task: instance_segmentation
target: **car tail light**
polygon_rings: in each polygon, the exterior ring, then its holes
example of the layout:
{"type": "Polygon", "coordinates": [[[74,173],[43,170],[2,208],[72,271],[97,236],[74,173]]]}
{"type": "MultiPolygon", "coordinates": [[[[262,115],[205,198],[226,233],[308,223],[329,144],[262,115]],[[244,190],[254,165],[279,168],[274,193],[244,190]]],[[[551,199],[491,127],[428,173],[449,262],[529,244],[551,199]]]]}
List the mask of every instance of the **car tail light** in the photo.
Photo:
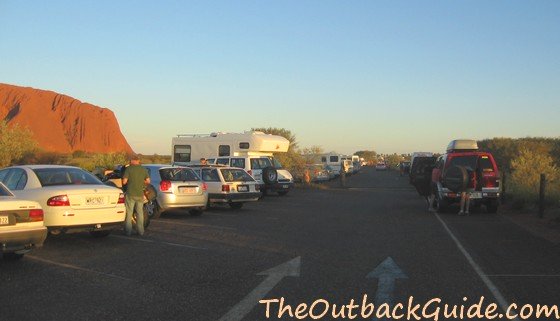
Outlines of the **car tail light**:
{"type": "Polygon", "coordinates": [[[48,199],[47,201],[47,205],[50,206],[70,206],[70,204],[69,199],[67,195],[58,195],[60,196],[55,196],[48,199]]]}
{"type": "Polygon", "coordinates": [[[34,222],[43,221],[44,215],[44,213],[42,209],[31,209],[29,213],[29,219],[34,222]]]}
{"type": "Polygon", "coordinates": [[[203,191],[207,191],[208,188],[206,183],[203,183],[202,186],[203,191]]]}
{"type": "Polygon", "coordinates": [[[230,186],[228,185],[222,185],[222,192],[230,192],[230,186]]]}
{"type": "Polygon", "coordinates": [[[118,202],[116,203],[120,204],[124,204],[125,202],[125,198],[124,193],[120,193],[119,195],[118,202]]]}
{"type": "Polygon", "coordinates": [[[167,180],[162,180],[160,183],[160,189],[162,192],[166,192],[170,190],[171,188],[171,182],[167,180]]]}
{"type": "Polygon", "coordinates": [[[495,187],[499,187],[499,181],[495,175],[485,175],[487,176],[483,176],[482,181],[483,187],[491,188],[495,187]]]}

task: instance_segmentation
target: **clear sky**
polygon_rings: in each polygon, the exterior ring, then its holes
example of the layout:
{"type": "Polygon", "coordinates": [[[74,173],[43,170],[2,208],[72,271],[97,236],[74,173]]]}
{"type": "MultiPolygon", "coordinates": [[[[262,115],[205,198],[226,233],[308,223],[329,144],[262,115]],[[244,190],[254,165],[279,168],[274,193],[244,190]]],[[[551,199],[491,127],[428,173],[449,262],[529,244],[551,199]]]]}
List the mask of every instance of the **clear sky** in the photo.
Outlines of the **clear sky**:
{"type": "Polygon", "coordinates": [[[301,146],[321,145],[326,151],[335,150],[345,154],[366,148],[382,152],[442,151],[452,138],[560,136],[560,1],[305,1],[30,1],[0,0],[0,82],[56,91],[114,111],[125,136],[136,152],[170,154],[171,137],[180,133],[240,132],[255,127],[285,127],[295,133],[301,146]]]}

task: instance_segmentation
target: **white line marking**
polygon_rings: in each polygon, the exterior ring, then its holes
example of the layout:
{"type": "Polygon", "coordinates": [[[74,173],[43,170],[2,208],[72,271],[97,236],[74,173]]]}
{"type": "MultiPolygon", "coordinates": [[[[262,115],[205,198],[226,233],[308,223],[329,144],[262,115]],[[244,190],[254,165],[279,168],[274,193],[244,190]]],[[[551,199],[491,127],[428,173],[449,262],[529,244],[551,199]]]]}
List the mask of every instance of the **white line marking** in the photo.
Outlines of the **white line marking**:
{"type": "Polygon", "coordinates": [[[262,299],[284,278],[289,276],[294,277],[299,277],[300,275],[301,257],[297,257],[291,260],[266,271],[256,274],[259,275],[264,275],[268,277],[262,282],[240,302],[217,321],[241,321],[245,316],[251,312],[255,305],[262,299]]]}
{"type": "Polygon", "coordinates": [[[156,220],[152,220],[151,223],[165,223],[175,225],[185,226],[194,227],[202,227],[219,229],[236,230],[238,229],[231,227],[230,227],[211,225],[200,224],[192,223],[176,222],[172,220],[166,220],[158,219],[156,220]]]}
{"type": "MultiPolygon", "coordinates": [[[[492,294],[496,300],[501,309],[505,312],[507,312],[507,310],[510,305],[501,293],[497,287],[483,271],[481,267],[477,264],[469,253],[453,233],[448,226],[437,213],[434,213],[435,216],[439,221],[452,239],[455,243],[457,247],[467,260],[471,266],[492,294]]],[[[519,320],[517,317],[511,320],[519,320]]]]}
{"type": "Polygon", "coordinates": [[[172,246],[188,248],[193,249],[203,250],[207,250],[207,248],[192,246],[183,244],[160,241],[149,239],[135,238],[118,235],[110,235],[110,237],[113,237],[131,241],[144,242],[146,243],[161,244],[172,246]]]}
{"type": "Polygon", "coordinates": [[[46,259],[45,259],[30,255],[26,255],[26,259],[27,258],[38,261],[44,263],[68,269],[76,270],[78,271],[91,273],[108,277],[134,282],[136,282],[135,280],[123,277],[116,275],[93,270],[77,266],[69,264],[57,262],[46,259]]]}

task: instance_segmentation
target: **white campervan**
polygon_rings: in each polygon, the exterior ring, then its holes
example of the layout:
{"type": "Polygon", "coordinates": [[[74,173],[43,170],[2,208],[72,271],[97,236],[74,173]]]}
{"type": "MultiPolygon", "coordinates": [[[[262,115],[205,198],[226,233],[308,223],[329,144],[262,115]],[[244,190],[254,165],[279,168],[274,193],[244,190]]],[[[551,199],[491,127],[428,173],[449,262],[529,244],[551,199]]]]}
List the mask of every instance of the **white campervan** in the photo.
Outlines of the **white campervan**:
{"type": "Polygon", "coordinates": [[[330,153],[329,153],[318,155],[320,159],[321,163],[325,164],[328,168],[330,170],[337,176],[339,175],[341,168],[341,159],[340,154],[334,153],[336,152],[332,152],[330,153]]]}
{"type": "Polygon", "coordinates": [[[186,165],[200,164],[200,158],[206,158],[210,162],[235,167],[240,167],[246,169],[261,185],[261,189],[265,194],[269,191],[276,192],[284,196],[293,185],[293,177],[287,170],[282,168],[281,164],[273,157],[273,153],[288,152],[289,142],[286,138],[257,131],[248,131],[243,133],[214,133],[207,135],[178,135],[172,138],[172,163],[186,165]]]}

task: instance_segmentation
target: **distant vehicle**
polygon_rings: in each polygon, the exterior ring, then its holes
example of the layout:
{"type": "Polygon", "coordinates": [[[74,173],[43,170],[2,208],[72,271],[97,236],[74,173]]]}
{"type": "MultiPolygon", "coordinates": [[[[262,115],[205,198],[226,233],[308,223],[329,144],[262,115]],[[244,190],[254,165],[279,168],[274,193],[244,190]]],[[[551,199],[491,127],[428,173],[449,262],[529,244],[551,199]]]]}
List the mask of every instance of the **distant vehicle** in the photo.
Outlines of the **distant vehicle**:
{"type": "Polygon", "coordinates": [[[329,166],[330,170],[337,176],[339,175],[341,168],[341,157],[339,154],[333,153],[329,153],[325,154],[317,155],[319,158],[320,162],[328,166],[329,166]]]}
{"type": "Polygon", "coordinates": [[[191,168],[182,167],[159,164],[145,164],[141,165],[148,170],[151,182],[156,189],[157,193],[156,202],[153,207],[152,218],[158,218],[162,212],[172,209],[183,209],[188,210],[191,215],[196,216],[201,215],[205,209],[208,201],[208,197],[207,186],[191,168]]]}
{"type": "Polygon", "coordinates": [[[383,171],[387,170],[387,166],[386,163],[382,162],[378,162],[375,167],[376,171],[383,171]]]}
{"type": "Polygon", "coordinates": [[[172,163],[180,165],[186,165],[197,164],[201,158],[206,158],[210,163],[225,164],[229,166],[243,168],[261,184],[261,191],[265,194],[269,192],[276,192],[280,195],[286,195],[293,185],[293,176],[274,158],[273,153],[283,153],[287,152],[290,144],[288,140],[281,136],[267,134],[257,131],[248,131],[243,133],[213,133],[209,135],[178,135],[172,138],[172,163]]]}
{"type": "Polygon", "coordinates": [[[0,170],[0,181],[6,185],[18,198],[36,201],[40,204],[44,212],[44,224],[51,234],[57,234],[71,232],[89,231],[94,237],[108,236],[112,229],[121,228],[125,218],[124,195],[120,189],[103,184],[96,176],[78,167],[57,165],[26,165],[8,167],[0,170]]]}
{"type": "Polygon", "coordinates": [[[18,259],[22,257],[33,248],[42,246],[47,234],[47,229],[43,224],[44,213],[39,203],[33,201],[18,199],[4,184],[0,183],[0,250],[4,258],[9,258],[18,259]]]}
{"type": "Polygon", "coordinates": [[[231,167],[202,166],[193,169],[208,186],[208,204],[227,204],[233,209],[241,209],[244,203],[257,201],[261,197],[260,186],[254,178],[241,168],[231,167]]]}
{"type": "Polygon", "coordinates": [[[399,168],[401,176],[406,175],[408,175],[410,172],[411,162],[404,161],[399,164],[399,168]]]}
{"type": "Polygon", "coordinates": [[[431,185],[436,197],[436,207],[439,212],[445,211],[447,206],[460,200],[460,192],[468,188],[473,189],[470,196],[471,200],[471,204],[484,204],[488,213],[496,213],[498,209],[498,198],[500,194],[500,183],[498,167],[491,153],[479,151],[476,140],[454,140],[448,145],[446,153],[438,158],[432,173],[431,185]]]}
{"type": "Polygon", "coordinates": [[[321,182],[325,182],[331,179],[331,175],[332,175],[327,168],[327,165],[321,164],[312,164],[310,165],[306,165],[303,170],[308,171],[308,172],[310,176],[310,181],[313,182],[319,183],[321,182]]]}
{"type": "Polygon", "coordinates": [[[346,173],[347,175],[351,175],[355,173],[353,159],[352,161],[352,156],[347,155],[343,155],[339,158],[341,158],[341,160],[345,162],[345,166],[347,170],[346,173]]]}

